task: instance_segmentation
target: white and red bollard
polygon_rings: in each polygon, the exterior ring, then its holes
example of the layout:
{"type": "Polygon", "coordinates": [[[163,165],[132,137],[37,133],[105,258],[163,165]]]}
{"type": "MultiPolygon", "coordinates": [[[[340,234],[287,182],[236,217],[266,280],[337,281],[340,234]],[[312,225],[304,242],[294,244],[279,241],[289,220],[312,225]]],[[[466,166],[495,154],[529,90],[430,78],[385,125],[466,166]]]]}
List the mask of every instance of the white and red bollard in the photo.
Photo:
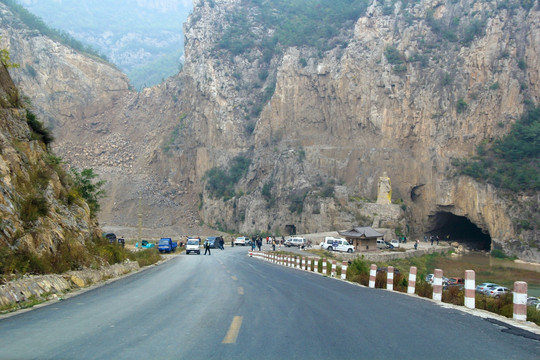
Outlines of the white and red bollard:
{"type": "Polygon", "coordinates": [[[302,269],[305,269],[305,266],[306,262],[305,257],[302,257],[302,261],[301,266],[302,269]]]}
{"type": "Polygon", "coordinates": [[[348,264],[347,261],[342,261],[341,274],[341,280],[346,280],[346,276],[348,264]]]}
{"type": "Polygon", "coordinates": [[[393,290],[394,271],[394,267],[390,266],[388,266],[387,271],[387,290],[393,290]]]}
{"type": "Polygon", "coordinates": [[[375,288],[376,279],[376,275],[377,267],[375,264],[371,264],[370,268],[369,287],[370,288],[375,288]]]}
{"type": "Polygon", "coordinates": [[[464,298],[464,304],[467,308],[474,309],[475,307],[475,272],[472,270],[467,270],[465,271],[464,298]]]}
{"type": "Polygon", "coordinates": [[[335,278],[336,276],[337,271],[336,260],[333,260],[332,262],[331,273],[331,277],[335,278]]]}
{"type": "Polygon", "coordinates": [[[325,258],[323,258],[322,261],[322,273],[325,275],[327,275],[327,262],[325,258]]]}
{"type": "Polygon", "coordinates": [[[528,286],[526,282],[521,281],[517,281],[514,283],[513,302],[513,320],[526,321],[527,317],[527,298],[528,286]]]}
{"type": "Polygon", "coordinates": [[[296,265],[297,265],[296,267],[300,269],[301,267],[300,261],[300,257],[296,257],[296,265]]]}
{"type": "Polygon", "coordinates": [[[314,263],[314,271],[318,273],[319,272],[318,267],[319,258],[315,258],[314,263]]]}
{"type": "Polygon", "coordinates": [[[435,269],[434,273],[433,286],[433,292],[432,299],[438,301],[442,301],[442,292],[443,286],[442,281],[443,271],[440,269],[435,269]]]}
{"type": "Polygon", "coordinates": [[[413,266],[411,266],[409,274],[408,286],[407,291],[408,294],[414,294],[415,292],[416,281],[417,273],[417,267],[413,266]]]}

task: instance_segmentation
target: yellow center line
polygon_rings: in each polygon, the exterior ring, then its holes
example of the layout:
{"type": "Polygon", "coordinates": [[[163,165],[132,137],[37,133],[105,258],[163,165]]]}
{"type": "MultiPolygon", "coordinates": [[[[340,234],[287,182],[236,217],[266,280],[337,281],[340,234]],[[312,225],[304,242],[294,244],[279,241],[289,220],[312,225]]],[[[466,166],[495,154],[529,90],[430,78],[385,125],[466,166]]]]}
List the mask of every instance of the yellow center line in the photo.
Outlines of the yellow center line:
{"type": "Polygon", "coordinates": [[[232,276],[232,279],[235,281],[239,280],[234,276],[232,276]]]}
{"type": "Polygon", "coordinates": [[[236,343],[236,340],[242,324],[243,317],[239,316],[235,316],[233,319],[229,329],[225,337],[222,342],[222,344],[232,344],[236,343]]]}
{"type": "Polygon", "coordinates": [[[240,295],[244,295],[244,291],[243,287],[238,287],[238,294],[240,295]]]}

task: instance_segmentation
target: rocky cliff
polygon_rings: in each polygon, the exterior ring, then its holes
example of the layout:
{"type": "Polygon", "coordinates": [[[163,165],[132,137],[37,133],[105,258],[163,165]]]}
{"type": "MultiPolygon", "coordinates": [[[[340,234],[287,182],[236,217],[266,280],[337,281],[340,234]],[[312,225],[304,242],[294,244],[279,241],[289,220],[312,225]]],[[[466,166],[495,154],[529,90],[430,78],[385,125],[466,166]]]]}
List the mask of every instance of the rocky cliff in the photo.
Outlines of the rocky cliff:
{"type": "MultiPolygon", "coordinates": [[[[81,102],[78,112],[58,113],[54,120],[71,126],[54,130],[62,134],[57,149],[67,159],[82,166],[96,168],[109,182],[109,194],[101,219],[106,225],[137,226],[137,212],[144,213],[144,227],[176,226],[182,233],[198,231],[197,222],[242,232],[267,231],[283,233],[286,224],[294,224],[300,232],[341,229],[361,224],[396,228],[411,236],[422,236],[424,232],[441,233],[470,221],[489,241],[489,245],[530,260],[539,260],[538,193],[512,194],[457,174],[451,160],[473,155],[478,144],[503,136],[530,104],[537,105],[540,99],[540,38],[538,2],[501,1],[441,0],[378,2],[368,3],[354,20],[347,20],[323,46],[271,43],[282,29],[260,17],[263,3],[240,0],[197,1],[185,27],[185,68],[177,77],[137,95],[129,92],[118,72],[97,73],[112,77],[101,86],[107,96],[89,101],[86,93],[73,89],[57,108],[81,102]],[[386,171],[392,182],[394,208],[390,210],[374,209],[378,179],[386,171]],[[233,189],[217,195],[208,184],[221,179],[234,183],[233,189]],[[523,229],[518,226],[520,217],[531,218],[533,226],[523,229]],[[207,170],[216,169],[217,178],[211,178],[207,170]],[[235,30],[238,23],[246,26],[240,31],[235,30]],[[234,42],[224,41],[231,34],[234,42]]],[[[49,100],[34,100],[35,105],[52,112],[52,95],[49,100]]],[[[30,78],[23,72],[19,80],[24,85],[30,78]]],[[[12,43],[12,48],[28,41],[22,38],[12,43]]],[[[50,78],[48,66],[38,68],[50,78]]],[[[5,38],[17,38],[11,32],[5,38]]]]}
{"type": "Polygon", "coordinates": [[[101,234],[95,220],[91,216],[89,207],[80,197],[74,196],[68,176],[56,157],[50,153],[42,139],[44,133],[36,122],[30,128],[28,119],[33,119],[24,107],[18,91],[5,66],[0,63],[0,226],[0,274],[5,275],[14,272],[34,271],[38,268],[42,257],[55,258],[61,249],[65,256],[67,252],[81,254],[85,253],[85,244],[101,234]]]}

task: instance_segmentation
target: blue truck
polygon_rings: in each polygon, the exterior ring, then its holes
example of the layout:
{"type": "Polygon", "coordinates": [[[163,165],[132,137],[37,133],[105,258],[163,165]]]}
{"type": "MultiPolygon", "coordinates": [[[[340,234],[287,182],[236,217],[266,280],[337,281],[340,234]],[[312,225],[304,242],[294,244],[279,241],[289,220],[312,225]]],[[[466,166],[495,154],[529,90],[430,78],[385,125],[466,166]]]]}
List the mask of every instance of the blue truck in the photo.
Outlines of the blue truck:
{"type": "Polygon", "coordinates": [[[167,252],[167,253],[171,252],[175,252],[178,244],[170,238],[161,238],[159,241],[158,245],[158,249],[160,253],[167,252]]]}

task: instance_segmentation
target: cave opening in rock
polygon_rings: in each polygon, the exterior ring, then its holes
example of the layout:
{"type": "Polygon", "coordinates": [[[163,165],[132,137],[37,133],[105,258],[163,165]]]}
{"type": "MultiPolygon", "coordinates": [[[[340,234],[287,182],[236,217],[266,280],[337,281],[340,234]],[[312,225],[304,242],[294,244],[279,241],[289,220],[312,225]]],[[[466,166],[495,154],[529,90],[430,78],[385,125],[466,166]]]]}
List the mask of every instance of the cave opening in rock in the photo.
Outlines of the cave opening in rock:
{"type": "Polygon", "coordinates": [[[491,246],[491,237],[488,232],[484,231],[470,221],[467,217],[459,216],[449,212],[441,211],[430,217],[430,235],[438,235],[441,240],[446,240],[448,235],[451,242],[456,241],[460,243],[465,243],[473,249],[482,250],[490,250],[491,246]]]}

